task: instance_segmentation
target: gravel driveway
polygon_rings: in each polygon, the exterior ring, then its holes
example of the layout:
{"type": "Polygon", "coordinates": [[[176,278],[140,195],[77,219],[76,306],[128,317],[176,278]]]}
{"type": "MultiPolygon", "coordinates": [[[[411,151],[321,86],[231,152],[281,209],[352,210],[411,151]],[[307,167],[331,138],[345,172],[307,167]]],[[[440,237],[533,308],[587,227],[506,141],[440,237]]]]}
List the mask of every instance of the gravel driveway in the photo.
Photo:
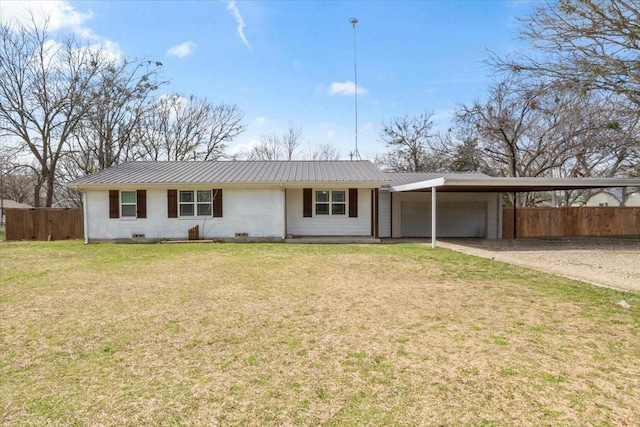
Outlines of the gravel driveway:
{"type": "Polygon", "coordinates": [[[548,239],[485,240],[481,239],[444,239],[438,241],[438,246],[452,249],[469,254],[494,259],[512,264],[528,267],[597,285],[631,291],[640,292],[640,238],[555,238],[548,239]]]}

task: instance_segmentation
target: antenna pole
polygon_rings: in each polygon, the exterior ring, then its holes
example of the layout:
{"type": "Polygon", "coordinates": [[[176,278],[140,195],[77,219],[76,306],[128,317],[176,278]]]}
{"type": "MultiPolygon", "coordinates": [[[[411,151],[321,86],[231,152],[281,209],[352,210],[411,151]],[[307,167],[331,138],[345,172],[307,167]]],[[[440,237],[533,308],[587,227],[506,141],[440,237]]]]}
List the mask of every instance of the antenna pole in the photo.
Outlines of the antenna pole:
{"type": "Polygon", "coordinates": [[[358,98],[357,91],[358,93],[357,74],[357,61],[356,38],[356,25],[358,22],[358,18],[350,18],[349,21],[352,24],[354,37],[354,83],[355,87],[354,91],[355,95],[355,150],[350,153],[351,159],[355,158],[359,160],[361,159],[358,149],[358,98]]]}

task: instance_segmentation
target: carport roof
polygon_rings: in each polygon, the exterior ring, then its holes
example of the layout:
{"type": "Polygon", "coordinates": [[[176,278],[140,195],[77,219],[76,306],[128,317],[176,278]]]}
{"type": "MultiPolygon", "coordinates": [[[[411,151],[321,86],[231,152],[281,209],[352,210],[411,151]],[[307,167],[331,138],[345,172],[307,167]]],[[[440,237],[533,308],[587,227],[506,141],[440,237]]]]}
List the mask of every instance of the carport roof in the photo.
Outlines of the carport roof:
{"type": "Polygon", "coordinates": [[[385,174],[391,181],[391,187],[427,181],[440,178],[453,179],[476,179],[487,178],[491,177],[483,173],[471,172],[386,172],[385,174]]]}
{"type": "Polygon", "coordinates": [[[448,177],[444,176],[411,183],[404,183],[391,186],[391,191],[396,192],[419,191],[430,191],[434,187],[439,192],[517,192],[546,191],[578,189],[622,187],[640,187],[640,178],[552,178],[530,177],[491,177],[486,176],[458,177],[448,177]]]}

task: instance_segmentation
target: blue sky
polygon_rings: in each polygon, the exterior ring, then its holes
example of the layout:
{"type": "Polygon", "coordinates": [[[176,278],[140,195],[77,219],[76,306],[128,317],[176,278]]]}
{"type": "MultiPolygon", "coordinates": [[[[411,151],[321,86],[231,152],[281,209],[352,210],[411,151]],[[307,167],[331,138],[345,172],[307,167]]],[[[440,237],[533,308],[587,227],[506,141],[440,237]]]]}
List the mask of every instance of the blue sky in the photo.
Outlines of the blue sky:
{"type": "Polygon", "coordinates": [[[502,55],[519,47],[515,37],[518,24],[515,17],[528,15],[535,3],[530,1],[206,1],[86,1],[22,2],[3,0],[0,9],[1,19],[20,14],[17,10],[26,7],[54,15],[54,26],[77,32],[123,56],[158,60],[164,64],[164,76],[172,82],[162,90],[205,97],[214,103],[236,104],[244,113],[248,130],[230,145],[230,151],[247,150],[262,134],[286,131],[289,121],[301,127],[307,144],[331,144],[340,150],[341,158],[347,158],[355,143],[354,52],[354,32],[348,18],[357,17],[356,29],[358,100],[358,148],[364,159],[387,151],[379,136],[382,123],[393,117],[432,111],[438,128],[447,129],[452,112],[458,103],[469,103],[484,94],[493,77],[482,62],[489,49],[502,55]]]}

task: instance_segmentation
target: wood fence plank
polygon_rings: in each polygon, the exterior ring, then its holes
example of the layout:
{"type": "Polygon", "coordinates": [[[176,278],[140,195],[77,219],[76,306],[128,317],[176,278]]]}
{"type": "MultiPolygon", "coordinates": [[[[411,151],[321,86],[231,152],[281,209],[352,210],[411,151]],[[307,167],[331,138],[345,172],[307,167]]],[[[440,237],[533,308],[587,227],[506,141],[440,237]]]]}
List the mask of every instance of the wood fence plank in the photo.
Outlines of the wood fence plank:
{"type": "MultiPolygon", "coordinates": [[[[516,208],[516,237],[521,238],[552,237],[593,236],[640,236],[640,207],[571,207],[567,208],[516,208]]],[[[513,208],[503,208],[503,238],[510,238],[513,234],[513,208]]]]}
{"type": "Polygon", "coordinates": [[[6,234],[6,240],[16,241],[19,240],[41,240],[45,241],[51,238],[51,240],[80,239],[84,238],[84,231],[83,212],[81,208],[71,209],[39,208],[34,209],[7,209],[6,234]]]}

